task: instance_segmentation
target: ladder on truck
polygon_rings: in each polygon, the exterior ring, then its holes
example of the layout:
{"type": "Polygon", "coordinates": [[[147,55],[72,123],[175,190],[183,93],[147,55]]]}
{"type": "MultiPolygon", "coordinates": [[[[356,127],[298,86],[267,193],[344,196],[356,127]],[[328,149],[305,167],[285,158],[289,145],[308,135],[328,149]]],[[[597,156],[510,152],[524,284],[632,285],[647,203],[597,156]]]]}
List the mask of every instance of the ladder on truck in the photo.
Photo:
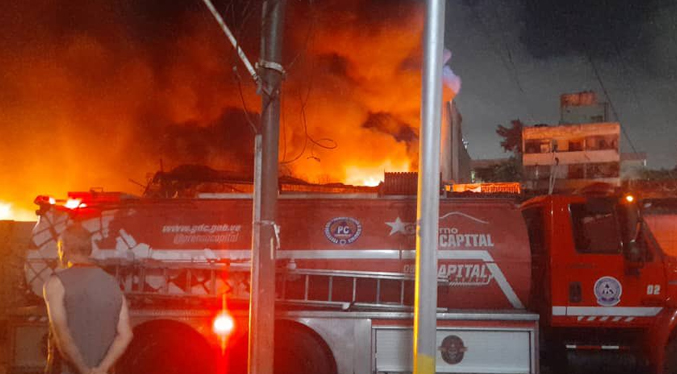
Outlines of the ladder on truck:
{"type": "MultiPolygon", "coordinates": [[[[307,269],[279,269],[276,278],[277,303],[286,305],[345,310],[375,310],[408,311],[413,310],[414,286],[414,275],[398,273],[307,269]]],[[[248,265],[213,263],[161,263],[139,262],[127,263],[117,262],[100,265],[117,278],[127,297],[131,299],[213,299],[220,300],[224,295],[229,302],[248,302],[249,298],[250,269],[248,265]]],[[[448,285],[448,279],[438,278],[438,287],[448,285]]]]}

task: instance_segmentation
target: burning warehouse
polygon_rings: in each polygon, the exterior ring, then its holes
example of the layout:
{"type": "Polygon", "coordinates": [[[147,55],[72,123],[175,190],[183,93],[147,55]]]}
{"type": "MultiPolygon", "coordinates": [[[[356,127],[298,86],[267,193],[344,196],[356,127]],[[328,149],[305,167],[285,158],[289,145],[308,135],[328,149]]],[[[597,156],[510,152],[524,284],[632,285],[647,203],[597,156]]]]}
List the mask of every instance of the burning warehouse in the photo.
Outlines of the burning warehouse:
{"type": "MultiPolygon", "coordinates": [[[[12,202],[14,213],[31,208],[32,198],[38,194],[64,195],[67,190],[97,187],[141,193],[129,180],[145,185],[150,171],[186,164],[202,164],[217,169],[245,173],[252,171],[253,128],[258,126],[259,97],[231,47],[200,2],[170,5],[156,1],[125,1],[116,5],[100,0],[64,4],[45,0],[39,6],[16,4],[0,14],[0,20],[13,37],[1,40],[0,61],[3,66],[2,121],[1,176],[14,182],[0,186],[0,202],[12,202]]],[[[285,68],[287,72],[282,101],[280,152],[281,174],[315,183],[377,184],[385,171],[399,172],[415,170],[419,119],[421,40],[423,17],[421,3],[407,1],[354,1],[300,2],[289,8],[285,36],[285,68]]],[[[255,59],[258,43],[258,4],[247,1],[216,4],[247,52],[255,59]]]]}

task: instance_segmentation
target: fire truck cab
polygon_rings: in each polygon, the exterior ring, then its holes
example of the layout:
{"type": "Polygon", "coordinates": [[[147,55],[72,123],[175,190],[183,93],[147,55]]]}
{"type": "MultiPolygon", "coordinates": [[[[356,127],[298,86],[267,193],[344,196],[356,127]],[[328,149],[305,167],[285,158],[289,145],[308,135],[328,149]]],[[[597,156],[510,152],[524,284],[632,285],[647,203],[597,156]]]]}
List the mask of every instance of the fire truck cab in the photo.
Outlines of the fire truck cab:
{"type": "Polygon", "coordinates": [[[632,357],[636,364],[649,367],[656,373],[675,373],[677,354],[675,338],[677,282],[677,205],[674,200],[658,199],[637,201],[629,195],[620,197],[573,195],[549,195],[533,198],[522,205],[522,211],[528,228],[532,257],[532,290],[529,307],[540,314],[541,331],[548,360],[560,366],[575,357],[599,358],[601,354],[612,357],[611,352],[632,357]]]}

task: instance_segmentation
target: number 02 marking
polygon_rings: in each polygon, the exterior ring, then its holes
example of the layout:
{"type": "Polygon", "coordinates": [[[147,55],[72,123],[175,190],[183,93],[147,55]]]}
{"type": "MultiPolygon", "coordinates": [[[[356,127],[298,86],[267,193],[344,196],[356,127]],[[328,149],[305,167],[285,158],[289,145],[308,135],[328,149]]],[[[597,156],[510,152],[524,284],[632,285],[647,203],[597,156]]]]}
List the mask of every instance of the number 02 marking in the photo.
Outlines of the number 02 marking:
{"type": "Polygon", "coordinates": [[[661,286],[657,284],[655,285],[648,285],[647,288],[647,295],[660,295],[661,287],[661,286]]]}

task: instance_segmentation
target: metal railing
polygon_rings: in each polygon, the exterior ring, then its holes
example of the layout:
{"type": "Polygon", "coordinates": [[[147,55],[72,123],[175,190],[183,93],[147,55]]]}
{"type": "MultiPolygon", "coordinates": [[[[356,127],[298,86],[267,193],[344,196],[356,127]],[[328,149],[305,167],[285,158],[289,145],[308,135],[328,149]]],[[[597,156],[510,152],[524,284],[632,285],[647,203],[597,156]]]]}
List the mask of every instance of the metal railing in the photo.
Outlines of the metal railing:
{"type": "MultiPolygon", "coordinates": [[[[413,309],[414,289],[414,275],[398,273],[332,270],[296,269],[279,269],[276,276],[276,297],[278,304],[293,307],[326,308],[344,310],[378,310],[409,311],[413,309]]],[[[245,302],[249,300],[250,284],[250,273],[249,266],[245,264],[232,264],[140,263],[115,263],[101,264],[103,268],[116,277],[128,298],[164,299],[169,300],[220,299],[224,294],[229,302],[245,302]]],[[[440,278],[437,286],[449,284],[447,279],[440,278]]]]}

